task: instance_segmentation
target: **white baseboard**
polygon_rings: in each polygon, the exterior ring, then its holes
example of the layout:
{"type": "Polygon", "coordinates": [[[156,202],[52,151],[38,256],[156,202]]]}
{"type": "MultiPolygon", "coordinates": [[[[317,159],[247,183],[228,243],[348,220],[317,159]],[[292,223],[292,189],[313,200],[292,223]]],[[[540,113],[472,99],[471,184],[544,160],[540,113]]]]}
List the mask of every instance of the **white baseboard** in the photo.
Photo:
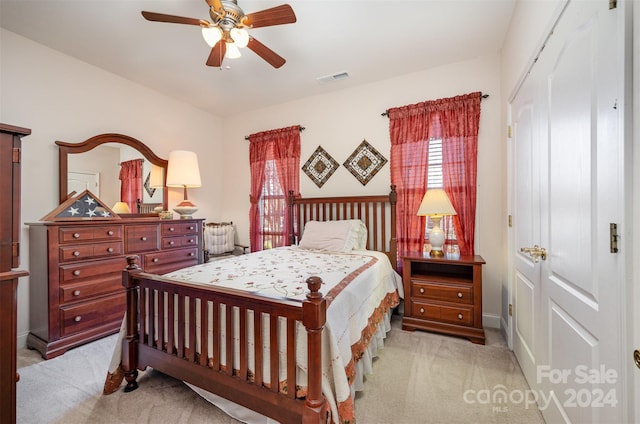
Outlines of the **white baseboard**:
{"type": "Polygon", "coordinates": [[[483,326],[486,327],[501,329],[501,318],[499,315],[491,314],[483,314],[483,326]]]}

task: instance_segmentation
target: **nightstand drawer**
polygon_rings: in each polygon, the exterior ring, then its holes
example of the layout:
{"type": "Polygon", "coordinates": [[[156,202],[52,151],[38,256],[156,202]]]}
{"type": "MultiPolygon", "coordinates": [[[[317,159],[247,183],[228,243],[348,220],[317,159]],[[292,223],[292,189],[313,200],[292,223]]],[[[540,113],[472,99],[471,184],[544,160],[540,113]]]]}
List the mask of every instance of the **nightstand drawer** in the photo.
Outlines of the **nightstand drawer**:
{"type": "Polygon", "coordinates": [[[412,305],[412,317],[434,320],[461,325],[473,325],[473,306],[468,307],[462,306],[456,307],[436,304],[418,303],[414,302],[412,305]]]}
{"type": "Polygon", "coordinates": [[[471,286],[447,284],[428,283],[422,282],[419,280],[411,280],[412,291],[411,296],[432,300],[468,304],[473,304],[473,290],[471,286]]]}

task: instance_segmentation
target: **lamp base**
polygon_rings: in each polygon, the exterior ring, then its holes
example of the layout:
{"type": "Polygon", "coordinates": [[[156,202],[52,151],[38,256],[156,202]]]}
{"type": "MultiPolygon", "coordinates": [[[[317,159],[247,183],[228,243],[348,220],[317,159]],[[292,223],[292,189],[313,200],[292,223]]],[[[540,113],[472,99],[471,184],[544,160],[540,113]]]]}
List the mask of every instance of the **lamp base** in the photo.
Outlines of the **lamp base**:
{"type": "Polygon", "coordinates": [[[433,250],[433,248],[430,252],[430,256],[433,257],[444,257],[444,252],[441,250],[433,250]]]}
{"type": "Polygon", "coordinates": [[[192,219],[194,213],[198,210],[196,206],[192,203],[186,200],[173,207],[173,209],[176,213],[180,215],[180,219],[192,219]]]}

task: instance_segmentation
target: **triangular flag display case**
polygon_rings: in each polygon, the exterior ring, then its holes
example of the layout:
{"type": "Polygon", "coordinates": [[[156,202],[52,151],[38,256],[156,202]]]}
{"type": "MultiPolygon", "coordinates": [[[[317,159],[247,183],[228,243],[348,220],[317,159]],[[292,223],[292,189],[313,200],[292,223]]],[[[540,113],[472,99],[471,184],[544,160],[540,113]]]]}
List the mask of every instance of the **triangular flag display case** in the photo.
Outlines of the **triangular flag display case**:
{"type": "Polygon", "coordinates": [[[42,218],[41,221],[65,221],[88,220],[105,220],[122,219],[92,193],[88,189],[77,195],[68,199],[42,218]]]}

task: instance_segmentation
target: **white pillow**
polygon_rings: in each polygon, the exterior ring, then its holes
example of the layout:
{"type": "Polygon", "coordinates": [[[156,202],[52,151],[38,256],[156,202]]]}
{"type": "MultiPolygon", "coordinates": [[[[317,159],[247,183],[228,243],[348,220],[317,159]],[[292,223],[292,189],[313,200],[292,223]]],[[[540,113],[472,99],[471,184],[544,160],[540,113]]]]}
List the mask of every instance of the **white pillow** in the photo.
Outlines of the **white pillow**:
{"type": "Polygon", "coordinates": [[[361,220],[339,220],[337,221],[309,221],[305,225],[303,234],[299,244],[300,248],[342,252],[348,252],[352,250],[364,250],[366,246],[367,236],[367,228],[361,220]]]}

